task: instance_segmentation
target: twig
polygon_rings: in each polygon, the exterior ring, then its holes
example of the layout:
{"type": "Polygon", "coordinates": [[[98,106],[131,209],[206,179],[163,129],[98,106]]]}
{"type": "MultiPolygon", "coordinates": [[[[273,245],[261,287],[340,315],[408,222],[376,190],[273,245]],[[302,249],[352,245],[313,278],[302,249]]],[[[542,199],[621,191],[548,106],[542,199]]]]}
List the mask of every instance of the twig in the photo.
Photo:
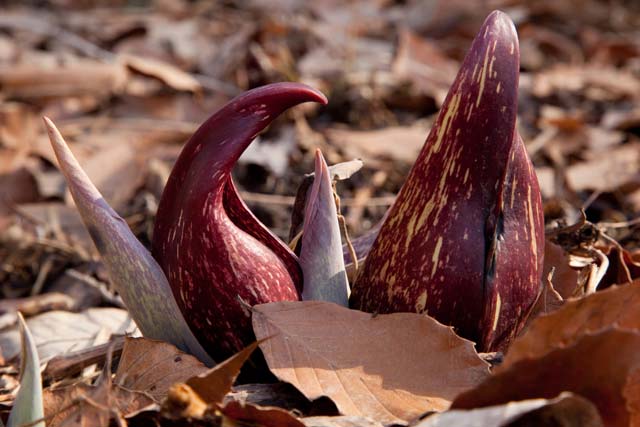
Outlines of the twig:
{"type": "MultiPolygon", "coordinates": [[[[240,193],[245,202],[266,204],[270,205],[293,206],[296,197],[290,196],[276,195],[241,191],[240,193]]],[[[341,205],[347,207],[364,206],[368,207],[375,206],[389,206],[394,203],[396,196],[383,196],[381,197],[371,197],[364,203],[357,198],[341,198],[341,205]]]]}
{"type": "MultiPolygon", "coordinates": [[[[64,44],[75,49],[88,57],[101,60],[105,62],[118,62],[118,55],[95,44],[59,26],[54,25],[45,20],[33,17],[0,16],[0,27],[16,29],[27,31],[57,39],[64,44]]],[[[220,92],[232,97],[238,95],[242,90],[230,83],[224,82],[213,77],[199,74],[189,74],[197,80],[201,86],[211,91],[220,92]]]]}
{"type": "Polygon", "coordinates": [[[600,222],[596,224],[599,227],[610,229],[625,228],[640,224],[640,217],[634,219],[626,221],[614,222],[600,222]]]}
{"type": "Polygon", "coordinates": [[[41,294],[47,277],[53,266],[54,257],[51,255],[47,256],[40,269],[33,285],[30,292],[30,296],[33,296],[41,294]]]}
{"type": "Polygon", "coordinates": [[[88,275],[80,272],[74,269],[68,269],[64,272],[71,277],[93,288],[97,289],[103,299],[117,307],[121,308],[126,309],[126,308],[121,298],[108,292],[104,283],[99,281],[88,275]]]}
{"type": "Polygon", "coordinates": [[[85,368],[94,364],[102,364],[106,359],[108,349],[110,345],[113,345],[113,355],[117,357],[121,354],[125,341],[125,337],[116,337],[110,342],[86,349],[79,350],[65,355],[56,356],[49,361],[42,375],[47,379],[54,380],[77,375],[85,368]]]}

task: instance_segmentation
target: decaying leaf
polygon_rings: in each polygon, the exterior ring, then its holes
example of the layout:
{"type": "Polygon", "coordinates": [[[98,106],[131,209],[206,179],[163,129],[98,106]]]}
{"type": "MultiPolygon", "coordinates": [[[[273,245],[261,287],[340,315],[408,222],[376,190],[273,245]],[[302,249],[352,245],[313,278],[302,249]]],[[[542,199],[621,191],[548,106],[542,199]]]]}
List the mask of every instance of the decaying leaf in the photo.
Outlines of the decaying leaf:
{"type": "Polygon", "coordinates": [[[104,97],[114,92],[120,92],[127,79],[127,71],[123,65],[114,63],[106,63],[90,60],[80,60],[59,67],[55,67],[26,63],[14,64],[10,66],[4,65],[0,67],[0,84],[5,95],[21,99],[32,99],[42,97],[91,95],[104,97]]]}
{"type": "Polygon", "coordinates": [[[18,316],[22,342],[21,362],[20,371],[20,388],[14,401],[12,409],[9,416],[7,427],[18,427],[27,424],[37,427],[45,427],[44,421],[37,421],[44,418],[42,383],[40,371],[40,366],[38,354],[35,343],[23,317],[20,315],[18,316]]]}
{"type": "Polygon", "coordinates": [[[480,427],[539,426],[588,427],[603,427],[602,421],[597,410],[593,404],[584,398],[568,393],[563,393],[555,399],[534,399],[507,403],[502,405],[468,410],[452,410],[439,414],[435,414],[418,423],[414,427],[480,427]]]}
{"type": "Polygon", "coordinates": [[[424,142],[424,136],[427,129],[424,124],[420,124],[404,127],[389,127],[381,130],[363,131],[334,128],[326,130],[328,138],[338,146],[343,147],[348,156],[367,159],[377,160],[381,157],[386,157],[410,164],[414,162],[424,142]],[[389,143],[389,141],[397,141],[397,143],[389,143]]]}
{"type": "Polygon", "coordinates": [[[237,423],[241,425],[243,424],[256,425],[262,427],[304,427],[304,424],[289,412],[280,408],[274,407],[261,407],[251,404],[236,401],[232,401],[223,406],[220,410],[232,425],[237,423]]]}
{"type": "Polygon", "coordinates": [[[122,354],[113,383],[129,390],[145,392],[159,402],[165,397],[169,388],[172,384],[185,381],[195,375],[205,372],[207,368],[196,358],[179,350],[171,344],[144,338],[126,338],[122,354]]]}
{"type": "MultiPolygon", "coordinates": [[[[27,322],[37,347],[40,358],[44,361],[56,356],[74,350],[78,350],[105,343],[111,334],[122,335],[135,332],[135,325],[125,310],[114,308],[92,308],[81,313],[73,313],[65,311],[51,311],[29,318],[27,322]]],[[[17,330],[10,330],[0,334],[0,345],[4,357],[9,358],[15,357],[19,351],[17,330]]]]}
{"type": "Polygon", "coordinates": [[[552,268],[555,269],[551,280],[553,287],[560,295],[564,299],[578,295],[579,289],[579,272],[569,266],[569,256],[560,246],[546,239],[545,244],[544,266],[543,273],[543,280],[548,276],[552,268]]]}
{"type": "Polygon", "coordinates": [[[599,156],[591,160],[583,162],[570,166],[567,170],[567,180],[572,189],[576,191],[588,189],[604,191],[612,191],[624,184],[633,184],[638,185],[640,178],[638,174],[638,167],[640,164],[640,144],[636,143],[623,145],[608,151],[606,156],[599,156]]]}
{"type": "Polygon", "coordinates": [[[318,300],[331,302],[348,307],[349,287],[342,251],[341,234],[331,176],[327,165],[320,151],[316,150],[314,183],[306,200],[305,215],[301,248],[299,262],[302,269],[304,280],[302,295],[303,300],[318,300]]]}
{"type": "Polygon", "coordinates": [[[640,280],[632,283],[620,286],[614,286],[579,299],[571,299],[566,301],[562,307],[547,315],[536,318],[525,333],[513,342],[507,353],[502,367],[509,367],[523,359],[540,357],[556,348],[566,347],[572,345],[584,335],[613,327],[620,329],[636,330],[640,329],[640,280]]]}
{"type": "Polygon", "coordinates": [[[189,74],[169,63],[155,59],[147,58],[128,54],[126,55],[121,55],[120,58],[124,64],[134,71],[144,75],[153,77],[159,79],[170,87],[176,90],[195,92],[201,92],[202,88],[199,82],[189,74]]]}
{"type": "Polygon", "coordinates": [[[317,416],[311,417],[302,418],[301,420],[306,427],[383,427],[382,423],[364,417],[352,416],[335,416],[331,417],[323,416],[317,416]]]}
{"type": "Polygon", "coordinates": [[[253,320],[254,330],[258,339],[274,336],[260,345],[271,371],[280,379],[294,385],[310,399],[327,396],[333,400],[342,414],[367,417],[384,423],[405,422],[431,410],[446,410],[451,400],[462,391],[472,388],[488,376],[488,365],[478,357],[471,342],[457,337],[451,329],[424,315],[401,313],[375,316],[324,302],[302,302],[262,304],[254,307],[253,320]]]}
{"type": "Polygon", "coordinates": [[[87,427],[108,425],[111,419],[122,425],[125,417],[153,404],[153,399],[144,393],[129,390],[113,384],[111,371],[112,353],[109,352],[101,374],[97,379],[95,385],[81,383],[59,388],[49,388],[45,390],[44,399],[45,412],[48,426],[78,426],[87,427]]]}
{"type": "Polygon", "coordinates": [[[44,393],[45,412],[48,427],[63,426],[104,426],[109,424],[109,419],[127,416],[154,403],[152,399],[144,393],[127,390],[116,385],[112,386],[110,381],[104,381],[95,386],[84,384],[78,384],[60,388],[54,390],[46,389],[44,393]]]}
{"type": "Polygon", "coordinates": [[[204,402],[216,404],[222,402],[226,394],[230,392],[233,384],[240,372],[241,368],[258,346],[259,342],[255,342],[239,352],[207,371],[187,379],[186,383],[204,402]]]}
{"type": "Polygon", "coordinates": [[[393,73],[412,82],[415,89],[434,98],[440,105],[444,100],[448,89],[453,81],[457,68],[457,64],[446,56],[438,45],[432,41],[421,37],[405,27],[399,34],[399,45],[393,65],[393,73]]]}
{"type": "MultiPolygon", "coordinates": [[[[91,181],[98,189],[108,204],[117,211],[121,211],[130,201],[141,186],[144,179],[144,169],[142,165],[142,160],[139,155],[139,149],[134,145],[133,137],[122,135],[121,138],[129,140],[119,144],[114,144],[102,147],[85,160],[80,160],[83,169],[91,181]]],[[[73,198],[68,194],[66,198],[68,203],[72,204],[73,198]]]]}
{"type": "Polygon", "coordinates": [[[569,391],[587,398],[597,407],[605,426],[624,427],[640,422],[640,396],[629,393],[629,379],[637,379],[637,373],[640,368],[640,332],[611,328],[593,334],[586,334],[577,339],[574,343],[565,347],[553,350],[539,357],[522,359],[501,369],[477,387],[458,396],[451,406],[456,409],[469,409],[504,404],[510,401],[537,398],[552,398],[564,391],[569,391]]]}

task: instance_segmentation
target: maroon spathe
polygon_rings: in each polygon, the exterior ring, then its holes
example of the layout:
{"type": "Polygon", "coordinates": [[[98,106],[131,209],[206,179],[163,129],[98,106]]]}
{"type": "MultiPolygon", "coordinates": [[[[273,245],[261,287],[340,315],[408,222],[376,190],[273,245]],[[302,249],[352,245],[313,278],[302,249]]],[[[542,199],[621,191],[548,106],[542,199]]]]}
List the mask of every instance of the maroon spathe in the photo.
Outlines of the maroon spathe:
{"type": "Polygon", "coordinates": [[[474,41],[421,152],[376,239],[352,290],[351,305],[355,308],[377,313],[404,312],[427,313],[442,322],[453,326],[459,334],[477,342],[481,351],[502,350],[521,327],[538,293],[543,253],[543,221],[540,194],[536,178],[522,142],[515,130],[519,65],[518,39],[513,24],[505,14],[495,11],[488,17],[474,41]]]}
{"type": "Polygon", "coordinates": [[[326,104],[325,96],[306,85],[291,83],[279,83],[251,90],[231,101],[205,122],[188,141],[175,164],[159,205],[153,238],[152,253],[165,273],[186,320],[198,339],[215,360],[223,360],[254,340],[247,306],[274,301],[299,300],[302,288],[302,275],[296,256],[262,224],[252,214],[239,197],[231,179],[230,172],[240,156],[259,132],[269,125],[273,119],[287,109],[300,103],[311,101],[326,104]]]}

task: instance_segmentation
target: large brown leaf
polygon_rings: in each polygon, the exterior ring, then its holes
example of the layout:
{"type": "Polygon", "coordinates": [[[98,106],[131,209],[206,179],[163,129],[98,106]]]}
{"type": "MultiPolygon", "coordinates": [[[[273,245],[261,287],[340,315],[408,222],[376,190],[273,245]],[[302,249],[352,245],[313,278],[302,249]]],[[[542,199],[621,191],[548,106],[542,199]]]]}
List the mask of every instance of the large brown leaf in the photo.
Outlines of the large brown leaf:
{"type": "Polygon", "coordinates": [[[587,398],[596,405],[606,426],[619,426],[640,425],[640,396],[633,392],[638,390],[637,382],[640,365],[640,334],[636,331],[624,331],[612,328],[595,334],[584,335],[573,344],[564,348],[554,350],[538,358],[520,360],[501,370],[476,388],[462,394],[456,398],[451,407],[468,409],[501,404],[511,401],[542,397],[551,398],[564,391],[570,391],[587,398]]]}
{"type": "Polygon", "coordinates": [[[533,399],[515,402],[511,402],[501,405],[469,410],[453,410],[430,416],[416,425],[415,427],[443,427],[447,426],[466,427],[508,427],[541,425],[571,427],[603,427],[602,421],[595,406],[584,398],[568,393],[564,393],[552,400],[542,399],[533,399]]]}
{"type": "Polygon", "coordinates": [[[196,358],[179,350],[174,346],[164,342],[143,338],[127,338],[125,344],[114,382],[126,389],[145,392],[157,401],[161,401],[165,397],[170,386],[175,383],[184,381],[207,370],[203,363],[196,358]]]}
{"type": "Polygon", "coordinates": [[[344,415],[365,416],[384,423],[402,422],[415,418],[424,412],[445,410],[456,395],[475,386],[488,376],[487,364],[478,357],[471,342],[456,336],[452,330],[427,316],[410,313],[398,313],[376,316],[325,302],[310,301],[306,302],[282,302],[254,306],[253,321],[254,331],[259,339],[273,337],[260,345],[271,371],[280,379],[296,386],[310,399],[328,395],[344,415]]]}
{"type": "Polygon", "coordinates": [[[539,357],[556,348],[569,346],[576,342],[585,334],[602,330],[614,326],[621,329],[640,329],[640,312],[638,308],[640,301],[640,280],[627,285],[615,286],[579,299],[568,300],[562,307],[550,314],[539,317],[532,322],[530,328],[512,344],[501,368],[513,365],[521,359],[539,357]]]}

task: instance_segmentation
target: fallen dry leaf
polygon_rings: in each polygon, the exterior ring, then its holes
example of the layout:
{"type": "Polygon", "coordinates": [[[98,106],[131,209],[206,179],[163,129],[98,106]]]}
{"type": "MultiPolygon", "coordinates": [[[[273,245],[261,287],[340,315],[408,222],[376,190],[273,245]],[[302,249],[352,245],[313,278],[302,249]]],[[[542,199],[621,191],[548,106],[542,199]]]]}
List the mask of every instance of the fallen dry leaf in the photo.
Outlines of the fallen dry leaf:
{"type": "Polygon", "coordinates": [[[255,342],[229,358],[207,371],[199,374],[188,379],[186,383],[205,403],[221,403],[226,394],[230,392],[232,386],[240,372],[241,368],[253,352],[258,346],[259,342],[255,342]]]}
{"type": "MultiPolygon", "coordinates": [[[[43,362],[57,355],[71,351],[87,348],[107,342],[111,334],[123,335],[134,332],[136,328],[127,311],[115,308],[92,308],[80,313],[74,313],[63,311],[52,311],[27,319],[27,323],[36,343],[40,358],[43,362]]],[[[0,333],[0,346],[3,356],[9,360],[19,353],[19,338],[16,328],[0,333]]]]}
{"type": "Polygon", "coordinates": [[[16,149],[24,148],[34,140],[37,136],[37,119],[32,107],[25,103],[9,102],[4,102],[0,104],[0,145],[7,148],[16,149]]]}
{"type": "MultiPolygon", "coordinates": [[[[81,166],[109,204],[117,211],[122,209],[133,197],[138,189],[143,184],[145,171],[138,151],[134,145],[132,135],[122,134],[118,136],[124,139],[111,142],[118,142],[104,146],[88,159],[82,161],[81,166]]],[[[68,204],[74,204],[70,194],[67,190],[66,200],[68,204]]]]}
{"type": "Polygon", "coordinates": [[[446,427],[450,426],[463,427],[479,427],[540,426],[587,427],[597,427],[604,426],[597,410],[593,404],[584,398],[568,393],[563,393],[555,399],[534,399],[507,403],[502,405],[468,410],[453,410],[430,416],[413,427],[446,427]]]}
{"type": "Polygon", "coordinates": [[[571,299],[566,301],[562,307],[551,313],[537,318],[532,322],[528,330],[513,342],[500,369],[508,368],[523,359],[540,357],[555,349],[572,345],[584,335],[613,327],[620,329],[640,330],[640,312],[637,308],[640,304],[640,280],[626,285],[614,286],[579,299],[571,299]]]}
{"type": "Polygon", "coordinates": [[[533,83],[532,92],[537,96],[543,98],[562,91],[571,92],[583,91],[588,97],[595,99],[613,99],[626,97],[631,98],[640,91],[640,82],[632,73],[610,67],[600,67],[596,66],[588,67],[562,64],[555,66],[536,74],[533,83]]]}
{"type": "MultiPolygon", "coordinates": [[[[245,425],[245,424],[263,427],[304,427],[305,425],[288,411],[275,407],[262,407],[247,403],[235,401],[230,401],[220,410],[226,418],[230,418],[230,425],[245,425]]],[[[225,420],[222,424],[225,425],[225,420]]]]}
{"type": "Polygon", "coordinates": [[[558,292],[557,292],[549,279],[543,279],[543,284],[537,299],[530,313],[523,330],[526,330],[528,326],[533,320],[539,316],[553,311],[562,306],[564,300],[558,292]]]}
{"type": "Polygon", "coordinates": [[[175,383],[184,382],[195,375],[199,375],[208,369],[196,358],[179,350],[174,346],[164,342],[143,338],[126,338],[122,354],[114,380],[114,384],[118,385],[130,390],[145,392],[158,402],[165,398],[170,387],[175,383]]]}
{"type": "Polygon", "coordinates": [[[301,420],[306,427],[383,427],[383,424],[365,417],[351,416],[316,416],[303,418],[301,420]]]}
{"type": "Polygon", "coordinates": [[[544,281],[548,276],[552,268],[554,268],[553,276],[551,280],[553,287],[563,299],[575,296],[579,286],[579,273],[569,265],[569,255],[558,245],[546,239],[545,244],[544,265],[542,277],[544,281]]]}
{"type": "Polygon", "coordinates": [[[100,386],[96,387],[83,384],[75,385],[57,389],[53,391],[47,389],[44,393],[45,417],[52,417],[47,423],[48,427],[77,425],[81,426],[100,426],[108,425],[108,420],[117,409],[124,417],[153,403],[152,399],[145,394],[128,390],[115,386],[108,392],[100,386]]]}
{"type": "Polygon", "coordinates": [[[612,191],[624,184],[633,183],[637,185],[640,181],[640,175],[638,171],[640,164],[640,144],[636,143],[632,143],[623,145],[608,151],[606,156],[598,156],[597,158],[587,161],[578,163],[567,168],[566,175],[568,185],[575,191],[586,190],[612,191]]]}
{"type": "Polygon", "coordinates": [[[28,159],[24,159],[24,156],[12,150],[4,150],[0,149],[0,158],[9,159],[7,166],[0,165],[0,229],[4,229],[8,223],[8,219],[16,204],[36,202],[40,197],[36,181],[33,175],[25,165],[28,159]]]}
{"type": "Polygon", "coordinates": [[[153,400],[146,394],[125,389],[116,385],[112,385],[110,380],[105,380],[94,386],[83,384],[77,384],[53,390],[46,389],[43,396],[45,415],[48,427],[65,426],[72,426],[93,427],[109,425],[109,419],[115,416],[126,416],[152,404],[153,400]]]}
{"type": "Polygon", "coordinates": [[[0,85],[5,96],[20,99],[30,99],[44,97],[56,97],[90,95],[102,97],[121,91],[127,79],[127,70],[123,65],[115,63],[106,63],[90,60],[78,60],[72,63],[44,66],[43,64],[23,63],[0,66],[0,85]]]}
{"type": "Polygon", "coordinates": [[[393,73],[399,77],[410,80],[418,90],[435,99],[441,105],[450,85],[453,81],[459,65],[447,57],[434,41],[423,38],[408,29],[403,29],[399,35],[399,46],[392,67],[393,73]]]}
{"type": "Polygon", "coordinates": [[[158,79],[173,89],[183,91],[198,92],[202,91],[202,87],[198,81],[188,73],[169,63],[160,60],[127,54],[120,57],[123,62],[131,69],[136,72],[146,76],[150,76],[158,79]]]}
{"type": "Polygon", "coordinates": [[[377,159],[385,157],[411,164],[414,162],[424,143],[428,130],[424,125],[417,124],[405,127],[389,127],[380,130],[364,131],[357,131],[337,128],[327,129],[326,133],[329,139],[344,150],[347,157],[368,159],[377,159]]]}
{"type": "Polygon", "coordinates": [[[262,304],[254,307],[253,326],[258,339],[274,336],[260,345],[271,371],[280,379],[294,385],[311,400],[324,396],[330,397],[343,415],[365,416],[384,423],[404,422],[415,418],[424,412],[445,410],[456,395],[475,386],[488,376],[488,365],[478,357],[471,342],[458,337],[452,329],[423,314],[399,313],[376,316],[325,302],[309,301],[262,304]]]}
{"type": "Polygon", "coordinates": [[[97,252],[89,234],[76,208],[57,202],[55,203],[29,203],[16,206],[15,210],[19,216],[28,220],[42,227],[46,232],[50,232],[58,238],[63,239],[65,243],[74,248],[79,247],[83,253],[90,254],[96,256],[97,252]]]}
{"type": "Polygon", "coordinates": [[[612,328],[593,334],[585,334],[569,346],[551,351],[540,357],[531,359],[522,359],[501,369],[477,387],[458,396],[452,404],[453,409],[469,409],[501,404],[516,400],[523,400],[533,398],[552,398],[565,390],[585,397],[595,404],[606,426],[617,427],[629,426],[640,421],[640,415],[636,410],[640,405],[640,395],[628,393],[632,389],[628,384],[630,378],[637,379],[637,372],[640,367],[640,334],[636,331],[625,331],[612,328]]]}

